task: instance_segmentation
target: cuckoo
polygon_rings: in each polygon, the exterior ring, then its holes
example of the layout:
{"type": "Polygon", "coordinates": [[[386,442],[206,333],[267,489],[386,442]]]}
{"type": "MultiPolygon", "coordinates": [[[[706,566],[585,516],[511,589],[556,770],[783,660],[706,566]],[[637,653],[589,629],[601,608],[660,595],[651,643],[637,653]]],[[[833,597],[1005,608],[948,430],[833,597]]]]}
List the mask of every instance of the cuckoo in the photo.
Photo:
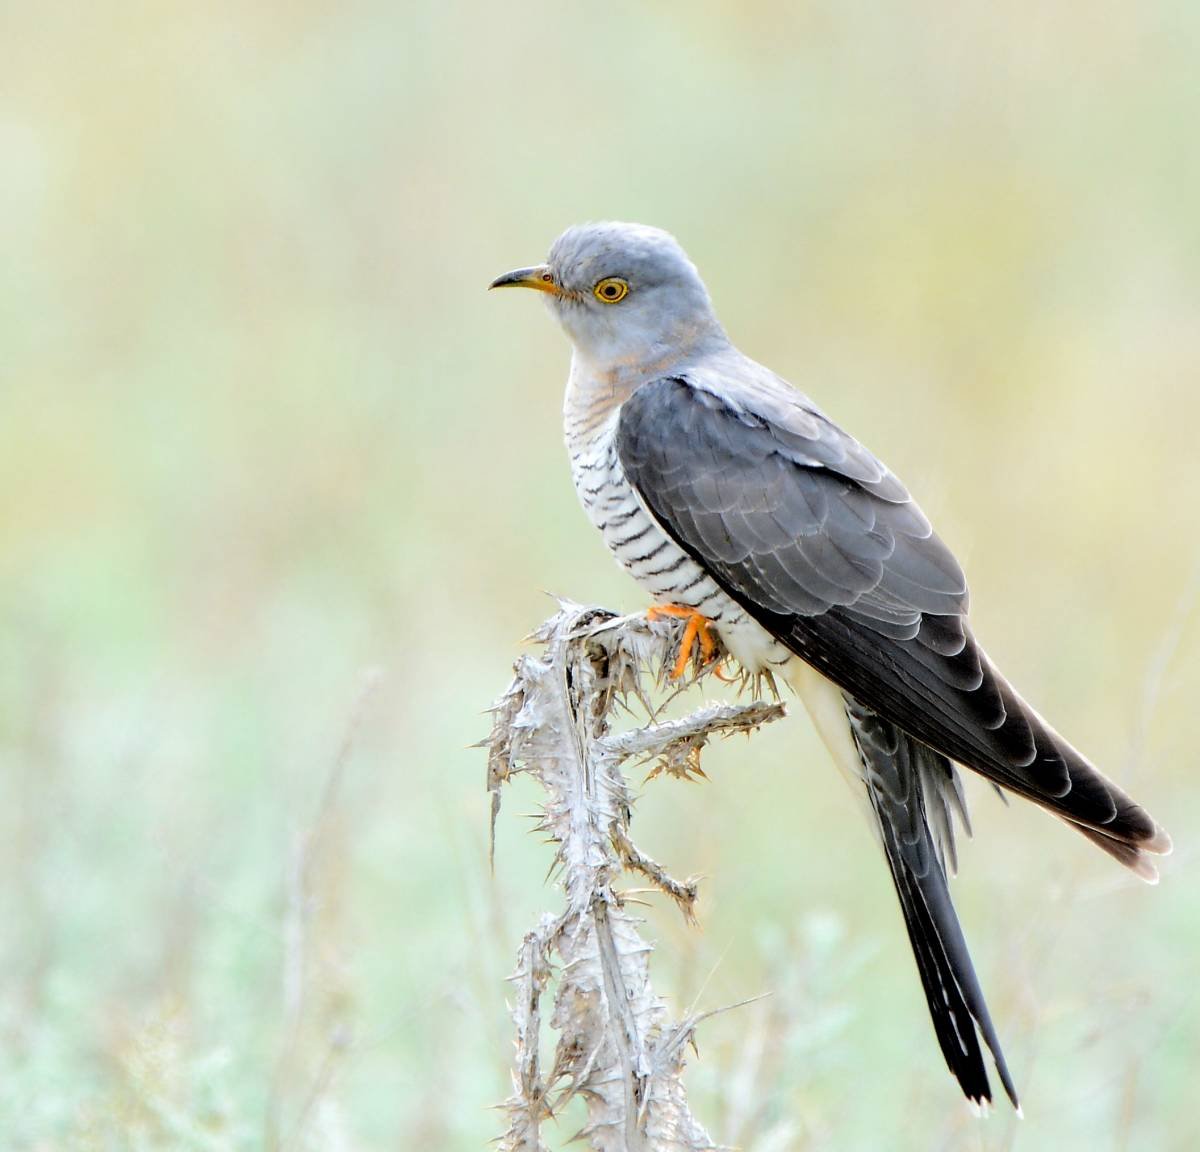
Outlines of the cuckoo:
{"type": "Polygon", "coordinates": [[[695,646],[710,652],[713,632],[747,672],[777,671],[801,698],[831,756],[865,803],[890,871],[941,1051],[968,1101],[983,1107],[992,1101],[983,1045],[1014,1108],[1017,1096],[951,900],[946,878],[955,871],[954,824],[969,828],[957,764],[1053,813],[1147,882],[1158,878],[1151,856],[1170,851],[1170,837],[1145,811],[1049,725],[1011,686],[980,647],[967,620],[968,592],[962,569],[896,475],[801,392],[736,349],[720,326],[699,273],[672,236],[651,226],[608,223],[572,227],[554,242],[546,263],[509,272],[491,285],[540,291],[574,346],[564,405],[565,435],[574,482],[585,510],[617,560],[654,599],[653,611],[687,617],[677,676],[695,646]]]}

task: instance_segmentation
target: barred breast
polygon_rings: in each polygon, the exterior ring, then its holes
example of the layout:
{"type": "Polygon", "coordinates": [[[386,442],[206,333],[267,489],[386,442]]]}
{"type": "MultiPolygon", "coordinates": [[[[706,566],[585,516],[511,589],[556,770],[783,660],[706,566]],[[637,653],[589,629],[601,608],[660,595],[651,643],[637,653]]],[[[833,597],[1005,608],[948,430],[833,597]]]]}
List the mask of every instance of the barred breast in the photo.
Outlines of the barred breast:
{"type": "Polygon", "coordinates": [[[566,440],[574,483],[585,512],[601,533],[613,556],[657,602],[677,604],[692,608],[714,622],[725,646],[743,666],[752,671],[786,662],[792,655],[732,600],[692,558],[671,540],[642,505],[621,466],[615,447],[615,432],[620,412],[619,406],[598,420],[573,409],[569,399],[565,419],[566,440]]]}

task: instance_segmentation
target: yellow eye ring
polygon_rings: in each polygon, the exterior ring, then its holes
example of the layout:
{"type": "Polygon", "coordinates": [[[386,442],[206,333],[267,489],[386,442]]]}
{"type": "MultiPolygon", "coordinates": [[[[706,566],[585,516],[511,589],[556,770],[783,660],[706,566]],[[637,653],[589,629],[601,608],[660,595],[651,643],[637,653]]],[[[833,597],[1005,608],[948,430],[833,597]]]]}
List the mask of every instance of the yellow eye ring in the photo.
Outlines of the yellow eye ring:
{"type": "Polygon", "coordinates": [[[603,303],[613,304],[622,300],[629,293],[629,284],[624,280],[618,277],[610,277],[601,280],[594,286],[593,293],[596,299],[603,303]]]}

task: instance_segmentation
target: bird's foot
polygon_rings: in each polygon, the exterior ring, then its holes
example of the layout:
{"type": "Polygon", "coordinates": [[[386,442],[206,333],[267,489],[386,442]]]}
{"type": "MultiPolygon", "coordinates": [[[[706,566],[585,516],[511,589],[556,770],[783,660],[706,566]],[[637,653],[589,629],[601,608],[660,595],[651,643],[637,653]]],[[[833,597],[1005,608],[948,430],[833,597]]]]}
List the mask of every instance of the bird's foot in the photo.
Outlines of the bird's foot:
{"type": "MultiPolygon", "coordinates": [[[[680,643],[678,657],[669,675],[670,680],[679,680],[685,675],[695,643],[699,642],[701,663],[708,664],[717,656],[717,642],[712,633],[713,621],[691,608],[674,604],[652,605],[647,611],[647,618],[652,621],[663,618],[681,618],[687,621],[680,643]]],[[[728,681],[734,678],[725,676],[719,667],[714,670],[719,679],[728,681]]]]}

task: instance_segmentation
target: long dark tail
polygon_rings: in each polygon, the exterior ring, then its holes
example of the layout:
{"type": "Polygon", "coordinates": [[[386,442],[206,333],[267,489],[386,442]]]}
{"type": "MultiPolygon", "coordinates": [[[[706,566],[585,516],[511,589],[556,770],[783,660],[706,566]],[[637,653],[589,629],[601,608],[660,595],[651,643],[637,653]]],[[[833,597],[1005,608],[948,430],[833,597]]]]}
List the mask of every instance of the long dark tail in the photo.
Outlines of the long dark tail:
{"type": "Polygon", "coordinates": [[[944,1058],[968,1099],[981,1106],[993,1098],[979,1038],[987,1045],[1008,1098],[1019,1109],[1018,1098],[986,1005],[948,889],[945,856],[953,853],[952,809],[966,817],[952,763],[847,695],[847,715],[862,762],[865,784],[899,900],[932,1020],[944,1058]]]}

